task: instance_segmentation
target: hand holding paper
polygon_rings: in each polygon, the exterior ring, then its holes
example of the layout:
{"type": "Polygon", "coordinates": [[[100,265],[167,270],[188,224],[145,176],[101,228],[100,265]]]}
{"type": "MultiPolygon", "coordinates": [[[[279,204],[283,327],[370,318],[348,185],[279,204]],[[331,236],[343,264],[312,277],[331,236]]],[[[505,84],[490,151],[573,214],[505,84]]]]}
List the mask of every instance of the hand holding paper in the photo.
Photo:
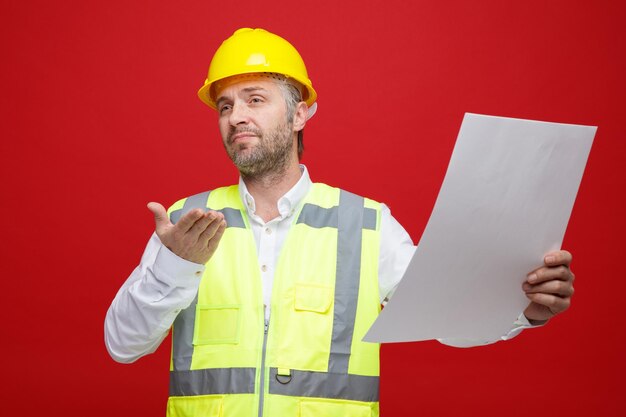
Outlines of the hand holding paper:
{"type": "Polygon", "coordinates": [[[595,127],[552,123],[470,114],[466,114],[436,203],[419,245],[395,294],[370,329],[363,340],[380,342],[413,341],[444,338],[460,338],[494,340],[507,333],[520,313],[525,310],[536,320],[544,320],[567,306],[545,293],[567,299],[573,277],[566,267],[542,267],[545,253],[559,250],[595,132],[595,127]],[[530,271],[536,271],[545,283],[521,289],[530,271]],[[524,293],[528,288],[529,295],[537,305],[530,304],[524,293]]]}
{"type": "Polygon", "coordinates": [[[539,324],[548,320],[555,315],[560,313],[569,308],[574,290],[573,286],[574,276],[569,267],[572,260],[572,255],[566,251],[558,251],[546,255],[544,260],[545,265],[529,274],[527,281],[522,285],[527,297],[531,300],[530,305],[525,309],[524,314],[532,324],[539,324]]]}

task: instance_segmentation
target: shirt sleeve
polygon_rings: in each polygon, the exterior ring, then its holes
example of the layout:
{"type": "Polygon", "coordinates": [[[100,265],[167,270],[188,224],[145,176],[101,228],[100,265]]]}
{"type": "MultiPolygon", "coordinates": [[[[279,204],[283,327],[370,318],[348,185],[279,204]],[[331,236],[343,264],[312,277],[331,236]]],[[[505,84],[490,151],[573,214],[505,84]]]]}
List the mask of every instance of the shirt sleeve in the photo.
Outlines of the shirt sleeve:
{"type": "MultiPolygon", "coordinates": [[[[379,262],[379,292],[383,306],[391,298],[399,283],[416,249],[408,233],[391,214],[390,209],[382,203],[381,214],[381,234],[379,262]]],[[[510,330],[499,338],[493,340],[479,339],[453,338],[437,339],[443,344],[456,347],[474,347],[494,343],[500,340],[509,340],[521,333],[523,329],[538,327],[529,323],[522,312],[517,320],[512,323],[510,330]]]]}
{"type": "Polygon", "coordinates": [[[416,249],[410,236],[397,220],[392,216],[389,208],[384,204],[382,204],[381,211],[381,230],[379,258],[379,287],[380,301],[384,304],[385,300],[391,298],[405,271],[416,249]]]}
{"type": "Polygon", "coordinates": [[[140,263],[130,275],[118,292],[107,312],[105,320],[105,344],[109,353],[114,360],[123,363],[130,363],[147,354],[154,352],[167,335],[173,322],[180,311],[188,307],[195,298],[204,269],[204,265],[193,263],[177,256],[163,245],[154,232],[146,247],[140,263]]]}

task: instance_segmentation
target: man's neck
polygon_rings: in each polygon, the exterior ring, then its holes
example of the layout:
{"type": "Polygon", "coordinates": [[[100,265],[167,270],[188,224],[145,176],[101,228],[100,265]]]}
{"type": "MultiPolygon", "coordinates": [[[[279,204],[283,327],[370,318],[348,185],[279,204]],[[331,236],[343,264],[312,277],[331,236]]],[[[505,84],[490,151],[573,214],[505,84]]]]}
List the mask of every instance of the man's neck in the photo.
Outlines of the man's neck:
{"type": "Polygon", "coordinates": [[[279,216],[278,205],[278,200],[286,194],[299,180],[302,175],[298,161],[289,164],[284,171],[269,173],[254,178],[248,177],[242,175],[242,178],[249,192],[255,200],[255,214],[262,218],[266,222],[267,222],[279,216]]]}

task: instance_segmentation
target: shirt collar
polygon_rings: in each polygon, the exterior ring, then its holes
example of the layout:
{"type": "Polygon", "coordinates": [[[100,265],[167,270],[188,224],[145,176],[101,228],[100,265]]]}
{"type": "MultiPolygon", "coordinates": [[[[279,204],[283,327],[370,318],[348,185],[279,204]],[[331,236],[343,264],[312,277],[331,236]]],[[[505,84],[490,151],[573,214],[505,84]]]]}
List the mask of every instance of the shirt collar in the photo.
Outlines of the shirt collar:
{"type": "MultiPolygon", "coordinates": [[[[301,176],[297,183],[277,201],[277,207],[281,218],[285,218],[291,216],[299,206],[311,188],[312,182],[305,165],[300,164],[301,176]]],[[[255,202],[253,197],[249,192],[241,176],[239,179],[239,189],[240,197],[246,209],[248,216],[252,217],[256,210],[255,202]]]]}

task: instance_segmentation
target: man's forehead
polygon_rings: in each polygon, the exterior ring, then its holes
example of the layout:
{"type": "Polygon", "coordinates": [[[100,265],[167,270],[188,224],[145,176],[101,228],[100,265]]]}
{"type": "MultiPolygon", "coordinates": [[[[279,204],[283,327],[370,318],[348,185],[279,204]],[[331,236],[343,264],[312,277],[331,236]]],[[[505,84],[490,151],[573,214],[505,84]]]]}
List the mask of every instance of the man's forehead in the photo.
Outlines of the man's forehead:
{"type": "Polygon", "coordinates": [[[270,78],[262,75],[249,74],[245,76],[233,76],[219,81],[215,83],[215,96],[218,101],[220,97],[237,93],[244,90],[249,91],[259,90],[274,91],[278,89],[276,82],[270,78]]]}

